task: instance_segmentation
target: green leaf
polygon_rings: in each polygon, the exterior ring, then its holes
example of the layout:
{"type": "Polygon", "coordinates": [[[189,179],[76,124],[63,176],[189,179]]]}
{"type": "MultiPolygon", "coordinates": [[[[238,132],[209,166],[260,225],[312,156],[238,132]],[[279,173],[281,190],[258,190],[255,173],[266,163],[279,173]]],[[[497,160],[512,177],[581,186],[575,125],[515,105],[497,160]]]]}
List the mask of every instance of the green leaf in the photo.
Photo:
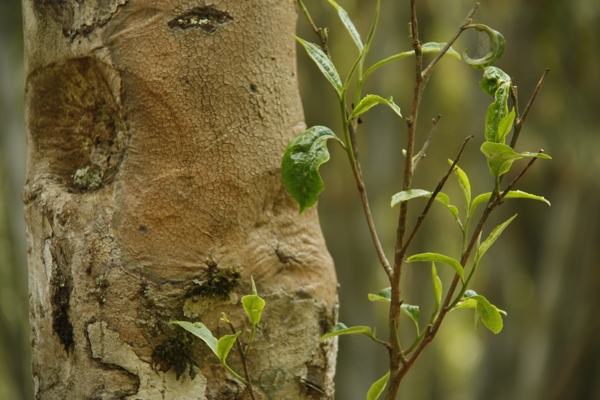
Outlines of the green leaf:
{"type": "Polygon", "coordinates": [[[378,400],[381,395],[383,392],[386,386],[390,376],[390,372],[388,371],[386,375],[375,382],[373,383],[368,392],[367,395],[366,399],[369,400],[378,400]]]}
{"type": "MultiPolygon", "coordinates": [[[[451,213],[454,217],[459,223],[460,225],[460,221],[458,215],[458,211],[457,207],[450,204],[449,203],[450,201],[449,196],[442,192],[438,192],[437,196],[436,196],[435,200],[444,205],[451,213]]],[[[428,196],[429,197],[432,195],[428,196]]]]}
{"type": "Polygon", "coordinates": [[[237,338],[242,332],[238,332],[233,335],[226,335],[220,338],[217,343],[216,348],[216,352],[217,356],[221,362],[221,363],[226,364],[226,360],[229,353],[237,338]]]}
{"type": "Polygon", "coordinates": [[[388,106],[398,115],[402,117],[400,108],[393,102],[393,98],[391,96],[386,99],[376,95],[369,94],[364,97],[354,109],[348,119],[352,119],[364,113],[373,107],[378,104],[384,104],[388,106]]]}
{"type": "Polygon", "coordinates": [[[508,134],[512,129],[514,121],[516,116],[514,106],[510,113],[508,113],[505,117],[500,120],[498,127],[498,132],[497,141],[500,143],[505,143],[505,139],[508,134]]]}
{"type": "Polygon", "coordinates": [[[473,308],[476,310],[475,315],[475,326],[477,327],[480,319],[495,335],[503,329],[503,321],[500,313],[507,314],[493,305],[483,296],[479,295],[472,290],[468,290],[464,296],[464,300],[458,303],[453,309],[454,310],[468,308],[473,308]]]}
{"type": "Polygon", "coordinates": [[[406,260],[409,263],[420,261],[424,261],[439,262],[444,263],[452,267],[455,271],[461,278],[464,282],[464,270],[460,262],[450,257],[437,253],[422,253],[411,256],[406,260]]]}
{"type": "Polygon", "coordinates": [[[244,309],[250,320],[253,325],[257,325],[260,321],[263,310],[265,306],[265,301],[257,295],[247,295],[242,297],[241,301],[244,309]]]}
{"type": "Polygon", "coordinates": [[[203,324],[199,322],[192,323],[187,321],[170,321],[169,324],[179,325],[180,326],[197,337],[204,341],[214,353],[219,358],[218,349],[218,340],[213,336],[211,331],[203,324]]]}
{"type": "Polygon", "coordinates": [[[481,32],[485,32],[489,36],[490,42],[490,48],[487,54],[480,58],[476,59],[470,58],[467,53],[468,49],[465,49],[463,53],[463,58],[465,62],[474,68],[481,69],[488,67],[498,61],[504,54],[506,47],[506,43],[502,34],[483,24],[472,24],[465,27],[468,29],[474,29],[481,32]]]}
{"type": "Polygon", "coordinates": [[[433,314],[435,315],[439,311],[442,299],[442,283],[437,273],[436,267],[434,262],[432,262],[432,268],[431,272],[435,298],[435,306],[433,314]]]}
{"type": "Polygon", "coordinates": [[[387,287],[389,288],[382,289],[378,294],[368,294],[368,297],[370,301],[377,302],[391,302],[392,293],[391,291],[391,287],[387,287]]]}
{"type": "MultiPolygon", "coordinates": [[[[385,59],[378,62],[372,66],[365,72],[364,77],[365,78],[379,68],[391,62],[408,57],[415,55],[414,49],[409,51],[403,52],[389,57],[385,59]]],[[[445,47],[446,43],[429,42],[429,43],[422,44],[422,54],[433,54],[438,53],[445,47]]],[[[458,59],[462,59],[459,53],[457,52],[451,47],[446,54],[449,54],[458,59]]]]}
{"type": "Polygon", "coordinates": [[[495,101],[488,107],[485,124],[485,135],[486,141],[496,143],[504,143],[499,137],[500,122],[508,115],[508,102],[510,90],[510,83],[503,83],[494,94],[495,101]]]}
{"type": "Polygon", "coordinates": [[[322,126],[315,126],[300,134],[289,143],[282,159],[281,172],[284,184],[287,190],[298,203],[300,208],[300,214],[316,203],[320,193],[325,188],[319,172],[320,165],[329,160],[330,156],[326,144],[327,140],[334,139],[342,143],[330,129],[322,126]]]}
{"type": "Polygon", "coordinates": [[[299,43],[303,45],[309,55],[313,60],[326,78],[333,86],[337,92],[340,98],[343,90],[343,86],[338,73],[335,67],[331,61],[321,49],[320,47],[312,43],[306,41],[296,36],[295,37],[299,43]]]}
{"type": "Polygon", "coordinates": [[[407,304],[401,304],[401,309],[406,315],[410,317],[414,324],[416,329],[417,335],[419,335],[419,329],[418,320],[420,315],[420,311],[419,306],[415,306],[407,304]]]}
{"type": "Polygon", "coordinates": [[[482,153],[486,156],[489,168],[493,176],[498,177],[508,172],[514,161],[526,157],[536,157],[540,158],[551,159],[551,157],[543,153],[531,153],[529,152],[517,153],[509,146],[504,144],[498,143],[484,142],[481,148],[482,153]]]}
{"type": "Polygon", "coordinates": [[[475,258],[475,264],[478,264],[479,261],[487,251],[493,244],[510,223],[516,218],[517,214],[515,215],[503,223],[499,225],[493,230],[485,241],[478,247],[475,258]]]}
{"type": "MultiPolygon", "coordinates": [[[[540,201],[544,202],[550,206],[551,204],[548,200],[543,197],[527,193],[519,190],[511,191],[504,197],[507,199],[528,199],[540,201]]],[[[480,204],[484,202],[488,203],[493,193],[490,192],[479,195],[473,201],[471,205],[470,214],[472,216],[476,207],[480,204]]]]}
{"type": "Polygon", "coordinates": [[[352,38],[356,44],[360,52],[362,52],[364,48],[361,40],[360,35],[348,15],[346,11],[341,7],[333,0],[327,0],[338,12],[338,14],[342,22],[350,34],[352,38]]]}
{"type": "MultiPolygon", "coordinates": [[[[400,192],[392,196],[391,207],[393,207],[398,204],[415,198],[425,197],[429,198],[434,194],[431,192],[419,189],[411,189],[404,191],[400,192]]],[[[457,222],[462,226],[461,222],[458,215],[458,210],[456,206],[449,204],[450,201],[448,195],[442,192],[438,192],[436,196],[435,200],[444,205],[451,213],[457,222]]]]}
{"type": "Polygon", "coordinates": [[[357,326],[348,328],[345,324],[341,323],[337,323],[328,333],[321,337],[319,341],[322,341],[329,338],[336,336],[354,334],[361,334],[373,338],[373,336],[371,332],[371,328],[364,326],[357,326]]]}
{"type": "MultiPolygon", "coordinates": [[[[447,43],[430,42],[422,44],[421,49],[423,54],[433,54],[441,52],[447,43]]],[[[451,55],[459,60],[463,59],[458,52],[456,52],[451,46],[445,54],[451,55]]]]}
{"type": "Polygon", "coordinates": [[[363,52],[364,56],[369,50],[371,44],[378,24],[380,12],[380,6],[381,0],[377,0],[374,17],[373,20],[367,39],[365,47],[365,51],[363,52]]]}
{"type": "MultiPolygon", "coordinates": [[[[459,184],[463,192],[467,205],[471,203],[471,188],[469,179],[466,173],[459,167],[455,166],[454,172],[459,182],[459,184]]],[[[448,159],[449,165],[452,165],[455,161],[448,159]]]]}
{"type": "Polygon", "coordinates": [[[511,84],[511,77],[499,68],[490,66],[490,67],[485,68],[482,81],[479,84],[483,91],[489,95],[494,96],[496,92],[499,87],[506,83],[511,84]]]}
{"type": "Polygon", "coordinates": [[[427,191],[419,189],[409,189],[411,190],[402,191],[392,196],[391,207],[393,207],[398,204],[402,202],[421,197],[428,197],[432,195],[432,192],[427,191]]]}

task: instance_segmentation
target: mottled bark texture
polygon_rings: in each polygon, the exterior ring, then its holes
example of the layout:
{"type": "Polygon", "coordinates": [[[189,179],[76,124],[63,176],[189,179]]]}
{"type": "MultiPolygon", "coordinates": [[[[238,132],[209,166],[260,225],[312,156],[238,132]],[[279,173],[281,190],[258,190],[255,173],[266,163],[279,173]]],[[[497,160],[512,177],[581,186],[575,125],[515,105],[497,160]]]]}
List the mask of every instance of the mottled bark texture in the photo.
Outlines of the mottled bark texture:
{"type": "MultiPolygon", "coordinates": [[[[260,399],[332,399],[336,341],[317,342],[336,320],[336,276],[313,208],[299,217],[297,206],[283,188],[278,165],[287,143],[305,127],[297,85],[293,31],[297,14],[292,0],[24,0],[26,59],[26,111],[29,151],[27,180],[23,193],[28,230],[31,336],[33,351],[33,376],[37,399],[249,399],[244,386],[226,373],[205,344],[168,322],[174,319],[202,321],[218,336],[231,332],[219,319],[223,311],[239,329],[250,330],[239,300],[251,291],[251,274],[267,304],[248,365],[260,399]]],[[[230,365],[242,372],[237,352],[230,353],[230,365]]]]}

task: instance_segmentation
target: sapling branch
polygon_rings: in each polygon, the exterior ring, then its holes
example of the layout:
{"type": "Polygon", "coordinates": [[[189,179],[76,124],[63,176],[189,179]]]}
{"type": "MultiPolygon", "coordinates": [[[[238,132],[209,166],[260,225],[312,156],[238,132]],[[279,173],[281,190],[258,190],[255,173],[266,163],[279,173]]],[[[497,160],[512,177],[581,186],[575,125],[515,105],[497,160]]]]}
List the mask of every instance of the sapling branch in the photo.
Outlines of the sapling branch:
{"type": "Polygon", "coordinates": [[[480,5],[479,3],[475,3],[475,4],[471,10],[468,14],[463,23],[444,47],[436,56],[425,69],[422,73],[423,77],[426,77],[430,75],[434,68],[441,59],[451,47],[458,38],[467,28],[471,23],[474,15],[480,5]]]}
{"type": "Polygon", "coordinates": [[[310,27],[320,39],[320,46],[324,53],[330,58],[330,55],[328,47],[328,35],[327,28],[318,28],[312,19],[308,11],[302,1],[303,0],[297,0],[297,1],[305,16],[310,27]]]}
{"type": "Polygon", "coordinates": [[[432,121],[433,125],[427,138],[421,150],[420,150],[416,159],[413,163],[413,172],[417,167],[422,158],[425,157],[427,151],[434,133],[435,133],[436,130],[442,115],[438,115],[436,118],[432,119],[432,121]]]}
{"type": "Polygon", "coordinates": [[[550,70],[551,69],[546,69],[539,81],[534,91],[523,112],[522,117],[515,121],[515,128],[513,136],[511,140],[510,146],[514,148],[515,146],[523,126],[525,123],[533,105],[541,89],[550,70]]]}

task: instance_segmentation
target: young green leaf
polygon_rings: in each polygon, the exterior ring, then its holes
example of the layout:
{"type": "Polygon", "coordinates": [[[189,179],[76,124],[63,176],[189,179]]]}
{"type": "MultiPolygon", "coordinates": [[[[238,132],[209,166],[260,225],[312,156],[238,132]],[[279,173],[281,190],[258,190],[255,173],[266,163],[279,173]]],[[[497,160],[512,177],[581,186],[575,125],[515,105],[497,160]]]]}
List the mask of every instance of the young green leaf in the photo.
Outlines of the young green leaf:
{"type": "MultiPolygon", "coordinates": [[[[432,196],[433,192],[431,192],[419,189],[409,189],[411,190],[402,191],[392,196],[391,207],[393,207],[398,204],[415,198],[426,197],[428,198],[432,196]]],[[[446,194],[442,192],[438,192],[435,200],[444,205],[452,214],[458,220],[458,209],[454,206],[449,204],[449,198],[446,194]]]]}
{"type": "Polygon", "coordinates": [[[169,324],[178,325],[202,340],[205,342],[217,357],[219,357],[218,350],[217,351],[218,344],[218,340],[213,336],[211,331],[203,324],[199,322],[192,323],[187,321],[170,321],[169,324]]]}
{"type": "Polygon", "coordinates": [[[368,297],[370,301],[377,302],[391,302],[391,287],[387,287],[389,288],[382,289],[378,294],[368,294],[368,297]]]}
{"type": "Polygon", "coordinates": [[[515,215],[503,223],[499,225],[493,230],[485,241],[478,247],[475,258],[475,264],[478,264],[479,261],[487,251],[493,244],[510,223],[516,218],[517,214],[515,215]]]}
{"type": "Polygon", "coordinates": [[[484,142],[481,148],[482,153],[486,156],[489,168],[493,176],[498,177],[508,172],[514,161],[526,157],[536,157],[540,158],[551,159],[551,157],[543,153],[531,153],[529,152],[517,153],[509,146],[504,144],[498,143],[484,142]]]}
{"type": "Polygon", "coordinates": [[[369,337],[374,338],[371,332],[371,328],[364,326],[357,326],[348,328],[345,324],[341,323],[337,323],[328,333],[321,337],[319,341],[322,341],[329,338],[336,336],[354,334],[361,334],[369,337]]]}
{"type": "MultiPolygon", "coordinates": [[[[463,192],[467,205],[469,205],[471,201],[471,188],[469,179],[466,173],[459,167],[455,166],[454,172],[459,182],[459,184],[463,192]]],[[[453,165],[454,161],[448,158],[449,165],[453,165]]]]}
{"type": "Polygon", "coordinates": [[[488,108],[485,123],[485,137],[487,142],[500,143],[505,143],[500,140],[499,135],[500,124],[508,114],[508,101],[510,93],[510,83],[504,83],[499,86],[494,95],[495,100],[488,108]]]}
{"type": "Polygon", "coordinates": [[[378,104],[383,104],[389,106],[398,116],[402,117],[400,108],[393,102],[393,98],[391,96],[386,99],[376,95],[369,94],[364,97],[354,109],[350,115],[349,120],[350,120],[366,112],[373,107],[378,104]]]}
{"type": "Polygon", "coordinates": [[[364,50],[363,54],[365,57],[368,52],[371,44],[378,24],[380,12],[380,6],[381,0],[377,0],[374,17],[373,20],[367,39],[365,46],[365,50],[364,50]]]}
{"type": "Polygon", "coordinates": [[[442,299],[442,283],[437,273],[436,267],[434,262],[432,262],[432,268],[431,272],[435,298],[435,307],[433,312],[434,316],[439,311],[442,299]]]}
{"type": "Polygon", "coordinates": [[[432,195],[432,192],[427,191],[419,189],[411,189],[409,190],[402,191],[392,196],[391,207],[393,207],[398,204],[402,202],[421,197],[428,197],[432,195]]]}
{"type": "Polygon", "coordinates": [[[390,376],[390,372],[388,371],[386,375],[375,382],[373,383],[368,392],[367,395],[366,399],[369,400],[378,400],[381,395],[383,392],[386,386],[390,376]]]}
{"type": "Polygon", "coordinates": [[[489,36],[490,42],[490,48],[487,54],[480,58],[476,59],[470,58],[467,53],[468,49],[465,49],[463,53],[463,58],[465,62],[474,68],[483,69],[497,62],[504,54],[506,47],[506,43],[503,35],[487,26],[482,24],[472,24],[465,27],[468,29],[474,29],[481,32],[485,32],[489,36]]]}
{"type": "MultiPolygon", "coordinates": [[[[550,206],[551,204],[548,200],[543,197],[527,193],[519,190],[511,191],[504,197],[507,199],[528,199],[540,201],[545,203],[550,206]]],[[[486,203],[490,200],[492,193],[488,192],[477,196],[473,201],[471,205],[470,211],[470,215],[472,216],[477,206],[482,203],[486,203]]]]}
{"type": "Polygon", "coordinates": [[[423,261],[439,262],[444,263],[452,267],[464,282],[464,270],[460,262],[450,257],[437,253],[421,253],[412,256],[407,259],[408,263],[423,261]]]}
{"type": "Polygon", "coordinates": [[[500,310],[489,302],[484,296],[477,295],[474,291],[470,290],[465,293],[464,300],[458,303],[453,309],[454,310],[468,308],[473,308],[476,310],[475,315],[475,326],[477,327],[480,319],[495,335],[503,329],[503,321],[500,313],[507,315],[504,311],[500,310]]]}
{"type": "Polygon", "coordinates": [[[482,81],[479,83],[482,90],[489,95],[494,96],[496,92],[499,87],[505,84],[511,84],[511,80],[510,76],[500,69],[496,67],[491,66],[486,68],[485,68],[482,81]]]}
{"type": "Polygon", "coordinates": [[[289,143],[282,160],[281,171],[284,184],[287,190],[298,203],[300,208],[300,214],[316,203],[320,193],[324,188],[324,184],[318,170],[321,164],[329,160],[330,156],[326,144],[327,140],[334,139],[342,143],[330,129],[322,126],[315,126],[301,133],[289,143]]]}
{"type": "Polygon", "coordinates": [[[257,325],[260,321],[263,309],[265,305],[265,301],[257,295],[247,295],[242,297],[241,301],[244,309],[250,320],[253,325],[257,325]]]}
{"type": "Polygon", "coordinates": [[[313,60],[326,78],[333,86],[337,92],[340,98],[343,90],[343,86],[338,73],[332,62],[322,50],[316,45],[306,41],[296,36],[295,37],[299,43],[303,45],[309,55],[313,60]]]}
{"type": "Polygon", "coordinates": [[[333,0],[327,0],[338,12],[338,14],[342,22],[350,34],[352,38],[356,44],[360,52],[362,52],[364,48],[359,34],[353,23],[345,10],[341,7],[333,0]]]}
{"type": "Polygon", "coordinates": [[[405,313],[406,315],[410,317],[414,324],[416,329],[417,335],[419,334],[419,329],[418,320],[420,315],[420,311],[419,306],[415,306],[407,304],[402,304],[401,307],[401,311],[405,313]]]}
{"type": "Polygon", "coordinates": [[[512,129],[514,121],[516,116],[514,106],[510,113],[509,113],[504,117],[500,120],[498,127],[498,132],[497,141],[500,143],[505,143],[505,139],[508,134],[512,129]]]}
{"type": "Polygon", "coordinates": [[[215,352],[222,364],[226,364],[226,359],[229,353],[237,338],[242,332],[238,332],[233,335],[226,335],[220,338],[217,343],[215,352]]]}
{"type": "MultiPolygon", "coordinates": [[[[378,62],[369,68],[364,74],[364,79],[369,75],[379,68],[391,62],[408,57],[415,55],[414,49],[409,51],[403,52],[389,57],[385,59],[378,62]]],[[[446,43],[429,42],[422,45],[422,54],[432,54],[439,53],[446,45],[446,43]]],[[[458,59],[462,59],[459,53],[456,52],[452,47],[445,53],[453,56],[458,59]]]]}

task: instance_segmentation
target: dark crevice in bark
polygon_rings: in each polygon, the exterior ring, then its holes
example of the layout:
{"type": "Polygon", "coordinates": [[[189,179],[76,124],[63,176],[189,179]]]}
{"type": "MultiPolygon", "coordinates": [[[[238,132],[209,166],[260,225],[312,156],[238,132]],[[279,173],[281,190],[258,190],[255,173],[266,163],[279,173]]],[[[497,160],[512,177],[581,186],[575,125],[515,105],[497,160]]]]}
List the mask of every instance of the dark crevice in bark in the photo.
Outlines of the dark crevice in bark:
{"type": "Polygon", "coordinates": [[[168,27],[172,29],[184,30],[193,29],[201,29],[207,33],[213,33],[217,31],[217,29],[233,21],[233,19],[228,13],[218,10],[212,6],[204,6],[200,7],[196,7],[175,18],[168,23],[168,27]]]}
{"type": "Polygon", "coordinates": [[[60,245],[57,244],[55,239],[50,248],[53,261],[53,269],[51,281],[52,291],[52,305],[53,331],[59,338],[68,354],[74,348],[73,326],[70,320],[69,314],[71,293],[73,286],[72,277],[70,269],[70,261],[60,245]]]}

